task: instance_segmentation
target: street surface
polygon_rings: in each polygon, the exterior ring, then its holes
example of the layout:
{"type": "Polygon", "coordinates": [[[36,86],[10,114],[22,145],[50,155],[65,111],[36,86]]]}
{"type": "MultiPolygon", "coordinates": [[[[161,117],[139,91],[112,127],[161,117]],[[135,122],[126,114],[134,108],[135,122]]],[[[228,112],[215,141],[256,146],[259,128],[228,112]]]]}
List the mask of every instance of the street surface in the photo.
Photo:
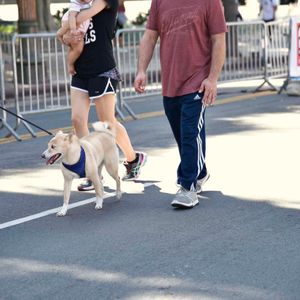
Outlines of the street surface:
{"type": "MultiPolygon", "coordinates": [[[[54,214],[62,204],[62,193],[63,181],[59,166],[46,166],[40,156],[51,137],[27,138],[20,142],[0,140],[0,299],[65,299],[124,299],[128,300],[179,299],[237,299],[241,300],[256,299],[300,299],[300,194],[299,189],[300,167],[300,98],[271,93],[261,94],[229,94],[225,92],[215,106],[207,109],[207,164],[211,177],[205,186],[198,206],[190,210],[177,210],[169,206],[177,189],[175,185],[178,156],[176,146],[166,119],[163,115],[160,97],[149,98],[131,105],[138,113],[156,111],[153,117],[124,122],[135,148],[148,153],[148,162],[142,170],[140,178],[134,182],[122,182],[123,198],[118,202],[113,193],[115,186],[113,180],[105,173],[105,190],[108,194],[101,211],[96,211],[92,202],[93,192],[77,192],[76,187],[80,180],[74,180],[71,201],[80,205],[69,210],[66,217],[58,218],[54,214]],[[87,204],[80,202],[88,199],[87,204]]],[[[70,126],[70,111],[27,116],[46,129],[51,129],[70,126]]],[[[120,163],[120,176],[125,171],[120,163]]],[[[96,120],[92,111],[91,122],[96,120]]]]}

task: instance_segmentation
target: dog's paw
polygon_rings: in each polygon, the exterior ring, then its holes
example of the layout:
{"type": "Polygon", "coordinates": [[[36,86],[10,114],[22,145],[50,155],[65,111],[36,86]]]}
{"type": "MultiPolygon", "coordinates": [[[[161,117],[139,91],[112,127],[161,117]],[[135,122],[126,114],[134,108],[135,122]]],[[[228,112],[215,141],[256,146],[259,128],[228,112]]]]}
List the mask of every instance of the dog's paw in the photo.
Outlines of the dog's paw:
{"type": "Polygon", "coordinates": [[[103,201],[103,199],[99,197],[96,197],[95,205],[95,209],[98,210],[102,209],[103,201]]]}
{"type": "Polygon", "coordinates": [[[98,210],[102,209],[102,204],[96,204],[95,207],[96,210],[98,210]]]}
{"type": "Polygon", "coordinates": [[[62,217],[66,215],[66,211],[62,210],[58,212],[57,212],[56,216],[58,217],[62,217]]]}
{"type": "Polygon", "coordinates": [[[121,199],[122,195],[122,192],[121,191],[117,191],[116,193],[116,197],[117,199],[121,199]]]}

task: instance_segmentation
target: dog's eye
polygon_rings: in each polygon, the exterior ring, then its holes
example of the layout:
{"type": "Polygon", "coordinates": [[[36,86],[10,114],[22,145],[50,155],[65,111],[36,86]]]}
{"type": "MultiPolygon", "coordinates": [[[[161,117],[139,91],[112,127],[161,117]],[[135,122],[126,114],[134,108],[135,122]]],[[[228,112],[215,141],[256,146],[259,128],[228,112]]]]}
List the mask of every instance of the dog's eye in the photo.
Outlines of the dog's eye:
{"type": "Polygon", "coordinates": [[[51,145],[51,148],[54,149],[55,149],[55,145],[51,145]]]}

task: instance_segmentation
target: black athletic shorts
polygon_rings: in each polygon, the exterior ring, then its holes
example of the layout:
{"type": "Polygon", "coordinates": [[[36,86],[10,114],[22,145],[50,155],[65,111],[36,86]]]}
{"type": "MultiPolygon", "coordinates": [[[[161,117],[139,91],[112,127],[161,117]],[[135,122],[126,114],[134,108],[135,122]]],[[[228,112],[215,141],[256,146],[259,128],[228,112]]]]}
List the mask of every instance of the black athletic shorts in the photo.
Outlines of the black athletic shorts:
{"type": "Polygon", "coordinates": [[[88,93],[90,99],[95,99],[103,96],[107,94],[116,94],[116,90],[118,82],[118,81],[111,78],[101,76],[92,78],[81,78],[75,75],[72,78],[71,84],[71,88],[79,90],[88,93]]]}

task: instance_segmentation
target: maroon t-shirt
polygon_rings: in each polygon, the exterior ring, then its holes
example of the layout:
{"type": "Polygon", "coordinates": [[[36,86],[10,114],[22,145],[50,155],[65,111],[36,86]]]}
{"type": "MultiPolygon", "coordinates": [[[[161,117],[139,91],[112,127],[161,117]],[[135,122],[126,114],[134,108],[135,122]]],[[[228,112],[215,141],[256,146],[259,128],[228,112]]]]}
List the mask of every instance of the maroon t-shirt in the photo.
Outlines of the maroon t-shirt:
{"type": "Polygon", "coordinates": [[[152,0],[149,18],[147,25],[147,29],[158,31],[160,39],[160,51],[163,95],[169,97],[179,96],[195,92],[199,90],[202,82],[209,74],[210,69],[212,48],[211,41],[211,35],[222,33],[227,31],[224,15],[223,6],[220,0],[152,0]]]}

